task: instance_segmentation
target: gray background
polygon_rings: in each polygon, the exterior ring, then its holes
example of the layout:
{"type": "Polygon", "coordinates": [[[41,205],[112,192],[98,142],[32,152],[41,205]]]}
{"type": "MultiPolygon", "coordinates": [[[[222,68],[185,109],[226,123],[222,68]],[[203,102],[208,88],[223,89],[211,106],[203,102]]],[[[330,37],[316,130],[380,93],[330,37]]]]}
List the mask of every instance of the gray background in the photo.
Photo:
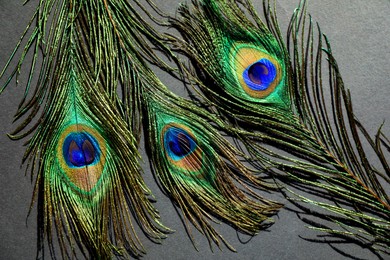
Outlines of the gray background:
{"type": "MultiPolygon", "coordinates": [[[[389,76],[390,68],[390,47],[389,43],[390,27],[390,2],[386,0],[347,0],[343,1],[327,0],[309,0],[309,10],[315,21],[319,22],[323,31],[328,35],[345,83],[350,90],[356,115],[372,135],[384,120],[390,121],[390,104],[388,100],[390,96],[389,76]]],[[[212,259],[341,259],[345,258],[325,244],[316,244],[302,240],[299,236],[314,238],[315,233],[311,232],[290,212],[283,210],[275,217],[276,223],[268,230],[251,239],[237,234],[235,230],[223,224],[217,227],[228,241],[237,249],[238,253],[234,253],[225,248],[221,251],[214,246],[214,253],[210,250],[206,239],[193,229],[199,252],[194,249],[172,204],[161,192],[156,185],[147,166],[145,166],[145,179],[158,200],[156,207],[160,210],[163,223],[176,231],[159,245],[153,244],[140,234],[148,253],[143,259],[189,259],[193,258],[212,259]],[[240,239],[249,242],[241,244],[240,239]]],[[[34,259],[36,250],[36,207],[26,221],[33,187],[28,176],[24,177],[25,167],[19,168],[24,150],[23,141],[13,142],[7,138],[6,133],[11,132],[16,125],[11,123],[24,89],[22,85],[15,89],[14,82],[0,97],[0,259],[34,259]]],[[[0,69],[4,66],[5,62],[24,29],[37,3],[35,0],[22,7],[22,1],[10,1],[0,0],[0,69]]],[[[298,1],[278,0],[278,16],[284,33],[288,21],[298,1]]],[[[360,258],[371,259],[375,258],[368,251],[352,245],[342,247],[346,252],[360,258]]],[[[173,13],[178,1],[154,1],[165,11],[173,13]]],[[[389,136],[390,127],[388,122],[382,130],[389,136]]],[[[257,8],[261,11],[261,1],[256,1],[257,8]]],[[[177,83],[171,86],[183,91],[177,83]]],[[[283,197],[277,196],[278,201],[284,201],[283,197]]],[[[166,82],[170,80],[162,78],[166,82]]]]}

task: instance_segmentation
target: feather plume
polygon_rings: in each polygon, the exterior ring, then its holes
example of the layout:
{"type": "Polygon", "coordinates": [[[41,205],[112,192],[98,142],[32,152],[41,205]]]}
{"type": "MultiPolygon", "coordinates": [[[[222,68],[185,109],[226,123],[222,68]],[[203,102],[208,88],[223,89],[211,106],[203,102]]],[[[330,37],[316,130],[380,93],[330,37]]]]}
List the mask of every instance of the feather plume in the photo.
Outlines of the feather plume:
{"type": "MultiPolygon", "coordinates": [[[[17,65],[1,91],[8,85],[10,79],[18,75],[29,50],[33,50],[33,59],[29,79],[36,75],[35,68],[40,49],[43,53],[43,58],[38,75],[36,86],[29,80],[26,86],[26,92],[14,120],[19,120],[28,113],[16,130],[9,135],[14,140],[22,139],[31,134],[22,162],[27,162],[35,179],[33,201],[38,201],[38,254],[42,252],[46,241],[53,256],[55,256],[53,241],[58,239],[62,257],[73,258],[79,249],[84,256],[90,258],[108,258],[115,254],[141,256],[145,251],[132,226],[135,219],[142,231],[151,239],[157,242],[163,238],[168,230],[159,223],[159,215],[148,197],[151,193],[143,181],[139,164],[138,142],[133,134],[137,119],[132,116],[137,113],[128,114],[124,112],[124,106],[116,91],[119,84],[137,86],[137,75],[139,71],[132,68],[134,61],[130,60],[126,52],[135,50],[122,49],[121,38],[115,36],[115,28],[110,10],[122,2],[58,1],[40,1],[27,30],[30,34],[17,65]],[[128,78],[135,74],[133,82],[128,78]]],[[[136,107],[137,103],[130,97],[130,106],[136,107]]],[[[130,8],[122,8],[123,13],[130,8]]]]}
{"type": "Polygon", "coordinates": [[[0,93],[9,85],[11,79],[19,75],[28,53],[32,50],[33,60],[24,96],[14,120],[21,120],[21,124],[9,136],[16,140],[29,137],[23,161],[27,163],[35,182],[33,201],[38,200],[38,258],[43,252],[47,242],[52,257],[56,257],[55,246],[57,240],[63,258],[77,258],[79,250],[86,258],[109,258],[113,255],[140,257],[145,251],[133,225],[135,221],[148,238],[158,243],[170,230],[161,224],[159,214],[150,201],[151,192],[142,178],[138,149],[140,144],[142,123],[146,137],[146,149],[150,157],[153,168],[165,191],[182,211],[185,219],[189,221],[212,242],[220,246],[221,239],[230,249],[234,250],[208,222],[215,217],[226,222],[242,232],[253,235],[273,222],[268,218],[277,212],[281,205],[263,198],[249,189],[248,184],[265,189],[275,187],[264,182],[239,160],[245,157],[226,140],[210,123],[219,121],[208,112],[173,94],[161,83],[147,65],[147,61],[169,70],[168,66],[147,46],[150,42],[162,51],[170,53],[161,43],[159,36],[139,15],[134,6],[125,1],[71,1],[41,0],[26,31],[0,75],[3,79],[6,72],[10,72],[0,93]],[[14,71],[10,66],[18,49],[25,44],[14,71]],[[36,75],[37,83],[32,82],[36,75]]]}
{"type": "MultiPolygon", "coordinates": [[[[167,193],[182,211],[186,222],[191,221],[198,230],[208,238],[209,242],[215,242],[220,248],[220,238],[231,250],[235,250],[212,226],[207,219],[213,219],[212,215],[222,220],[244,233],[252,236],[272,223],[269,217],[276,213],[281,205],[263,198],[249,189],[248,184],[259,188],[268,189],[276,188],[254,177],[253,171],[245,166],[239,159],[239,151],[232,146],[209,122],[203,119],[208,114],[188,101],[168,93],[154,91],[144,95],[148,118],[145,129],[147,147],[160,147],[164,149],[148,149],[149,157],[152,163],[153,169],[167,193]],[[241,188],[237,187],[236,183],[240,184],[241,188]],[[250,193],[250,197],[246,193],[250,193]]],[[[190,227],[185,225],[192,239],[190,227]]],[[[214,118],[216,124],[219,118],[214,118]]]]}
{"type": "Polygon", "coordinates": [[[166,35],[173,50],[186,56],[191,62],[191,68],[185,69],[185,64],[179,64],[192,85],[197,100],[211,112],[219,115],[226,125],[225,130],[238,139],[253,158],[252,164],[261,169],[265,169],[280,182],[289,185],[284,191],[288,199],[310,214],[323,219],[319,221],[303,217],[315,229],[328,233],[331,237],[324,242],[352,242],[370,249],[376,254],[382,253],[389,254],[390,200],[388,189],[390,173],[387,161],[389,142],[380,127],[373,139],[353,113],[350,95],[344,86],[337,63],[332,53],[328,39],[306,14],[306,1],[302,1],[292,17],[285,42],[280,31],[275,12],[268,1],[264,1],[264,21],[257,15],[250,1],[216,0],[192,1],[192,6],[182,4],[178,10],[178,18],[170,17],[170,25],[180,32],[181,37],[166,35]],[[363,141],[369,145],[381,168],[376,168],[368,161],[363,141]],[[326,96],[327,91],[330,95],[329,100],[326,96]],[[318,40],[313,36],[318,33],[318,40]]]}
{"type": "MultiPolygon", "coordinates": [[[[231,68],[217,75],[207,66],[222,67],[215,55],[226,42],[218,41],[218,37],[231,35],[219,32],[212,40],[191,42],[208,34],[208,29],[191,26],[195,37],[175,40],[174,48],[185,54],[194,62],[197,73],[192,76],[204,94],[193,92],[198,98],[196,103],[176,97],[158,82],[145,67],[143,58],[168,70],[148,47],[151,41],[158,49],[168,50],[158,42],[160,38],[125,1],[84,1],[85,9],[77,7],[79,1],[63,1],[74,4],[71,9],[57,9],[57,15],[49,16],[47,11],[62,1],[42,1],[34,17],[39,17],[36,28],[32,19],[30,26],[32,38],[27,44],[32,50],[34,64],[28,78],[26,92],[16,119],[27,118],[13,134],[13,138],[29,138],[25,160],[36,163],[35,172],[36,179],[35,198],[38,202],[39,246],[41,251],[45,239],[49,240],[50,250],[54,250],[55,238],[60,231],[59,243],[64,257],[72,258],[80,248],[85,257],[110,257],[112,253],[125,255],[124,247],[132,257],[141,255],[144,251],[132,228],[130,214],[151,239],[160,240],[168,230],[158,223],[158,215],[145,195],[150,193],[139,174],[138,153],[141,127],[145,128],[147,147],[155,147],[157,142],[164,150],[148,149],[153,168],[165,191],[183,211],[183,215],[212,241],[219,245],[220,236],[208,222],[209,213],[251,235],[264,226],[265,216],[272,215],[278,206],[252,193],[246,197],[225,197],[220,195],[247,193],[246,185],[269,186],[250,174],[254,172],[238,160],[246,157],[227,142],[218,130],[236,137],[243,143],[254,158],[250,162],[261,169],[266,168],[280,181],[290,185],[287,196],[306,204],[305,213],[316,210],[321,218],[333,221],[341,227],[321,226],[307,218],[302,218],[320,230],[340,238],[353,237],[355,242],[377,251],[388,250],[386,225],[375,225],[377,221],[388,221],[388,213],[382,213],[375,197],[352,176],[344,176],[341,185],[338,176],[346,170],[339,163],[329,163],[329,155],[317,150],[319,135],[312,135],[310,126],[335,131],[334,125],[315,122],[310,103],[330,106],[327,97],[311,87],[326,77],[315,65],[328,56],[334,81],[350,106],[349,92],[343,90],[339,72],[327,41],[321,44],[326,50],[318,59],[305,54],[320,52],[299,42],[305,12],[296,12],[290,27],[290,47],[285,45],[278,28],[275,13],[265,4],[265,24],[261,22],[248,2],[240,1],[215,1],[218,12],[188,16],[192,24],[216,24],[215,31],[222,28],[239,36],[243,32],[240,43],[231,53],[245,58],[249,46],[245,41],[259,39],[263,46],[254,50],[257,60],[248,63],[256,65],[247,70],[241,63],[247,59],[235,59],[232,64],[226,56],[230,51],[223,52],[223,63],[238,67],[246,77],[235,81],[224,77],[235,71],[231,68]],[[213,209],[215,194],[218,202],[239,203],[237,209],[246,212],[252,210],[258,214],[226,214],[231,208],[213,209]],[[287,88],[279,88],[273,96],[266,94],[265,100],[254,93],[278,86],[274,82],[288,84],[287,88]],[[337,194],[337,205],[325,203],[315,195],[324,196],[337,194]],[[198,171],[203,153],[214,159],[212,163],[198,171]],[[44,50],[42,74],[33,73],[40,66],[39,48],[44,50]],[[195,52],[198,43],[207,44],[206,55],[195,52]],[[218,13],[227,14],[225,21],[233,21],[221,28],[218,13]],[[221,177],[244,185],[243,192],[230,182],[218,181],[221,177]],[[236,8],[235,2],[244,3],[249,15],[236,8]],[[284,69],[289,72],[280,79],[277,72],[284,69]],[[271,72],[271,78],[264,78],[264,67],[271,72]],[[51,22],[61,22],[62,27],[44,25],[51,22]],[[62,32],[61,36],[53,37],[55,28],[62,32]],[[228,87],[226,91],[217,83],[221,80],[228,87]],[[361,193],[364,200],[356,200],[354,194],[361,193]],[[242,216],[247,216],[248,226],[241,222],[242,216]],[[200,101],[207,110],[194,106],[200,101]],[[203,200],[198,199],[198,189],[206,192],[201,193],[203,200]],[[244,89],[237,93],[237,81],[244,89]],[[276,146],[281,150],[268,149],[268,145],[276,146]],[[34,77],[39,78],[39,83],[35,88],[34,77]],[[124,91],[117,95],[118,84],[124,91]],[[319,95],[318,103],[310,98],[319,95]],[[85,170],[75,171],[88,167],[88,177],[85,170]],[[50,153],[42,148],[52,148],[50,153]],[[56,38],[58,45],[51,44],[56,38]],[[336,214],[325,213],[333,210],[336,214]],[[311,71],[318,73],[313,77],[311,71]]],[[[252,243],[261,246],[261,252],[255,247],[255,253],[267,258],[274,257],[275,236],[264,234],[259,238],[254,238],[252,243]]],[[[379,154],[390,146],[381,134],[368,144],[375,146],[374,153],[379,154]]],[[[279,247],[290,248],[288,233],[283,229],[283,239],[277,238],[279,247]]],[[[283,251],[286,259],[302,258],[301,251],[283,251]]],[[[20,62],[13,73],[16,78],[21,78],[24,71],[20,62]]],[[[164,247],[164,255],[177,252],[177,243],[170,248],[164,247]]],[[[302,43],[312,43],[314,31],[306,29],[309,35],[302,43]]],[[[367,183],[374,183],[379,173],[368,163],[369,168],[376,172],[367,183]]],[[[323,248],[306,246],[319,254],[323,248]]],[[[22,55],[28,64],[27,46],[22,55]]],[[[2,197],[10,197],[5,188],[2,197]]],[[[180,240],[180,252],[186,249],[180,240]]],[[[9,84],[12,77],[3,79],[9,84]]],[[[6,66],[13,67],[12,59],[6,66]]],[[[383,188],[385,199],[388,189],[383,188]]],[[[354,153],[360,158],[360,150],[354,153]]],[[[346,117],[354,115],[347,111],[346,117]]],[[[347,118],[346,130],[350,126],[347,118]]],[[[352,135],[352,146],[356,143],[352,135]]],[[[21,254],[18,249],[13,255],[21,254]]]]}

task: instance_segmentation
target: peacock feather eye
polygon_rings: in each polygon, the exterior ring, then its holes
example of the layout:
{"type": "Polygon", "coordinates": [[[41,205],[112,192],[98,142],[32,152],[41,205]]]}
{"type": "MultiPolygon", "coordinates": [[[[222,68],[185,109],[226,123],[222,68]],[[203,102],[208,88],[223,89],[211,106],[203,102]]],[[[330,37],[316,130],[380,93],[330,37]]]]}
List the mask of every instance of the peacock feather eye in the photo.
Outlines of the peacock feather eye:
{"type": "Polygon", "coordinates": [[[179,124],[174,123],[170,123],[165,126],[162,131],[162,139],[164,146],[165,154],[167,158],[172,164],[185,172],[196,172],[200,170],[202,166],[202,153],[197,143],[197,141],[193,133],[186,126],[179,124]]]}
{"type": "Polygon", "coordinates": [[[63,131],[59,140],[57,148],[57,158],[62,171],[74,186],[84,191],[90,191],[98,182],[103,172],[106,155],[106,144],[102,136],[94,129],[82,124],[72,124],[63,131]]]}
{"type": "Polygon", "coordinates": [[[243,73],[243,77],[246,84],[251,90],[258,91],[263,91],[269,88],[275,79],[277,75],[276,66],[269,60],[264,58],[258,61],[257,61],[246,68],[243,73]]]}
{"type": "Polygon", "coordinates": [[[167,149],[169,155],[173,160],[177,161],[183,158],[188,155],[195,150],[196,146],[196,144],[192,137],[189,134],[189,133],[182,129],[175,127],[171,127],[166,130],[164,138],[164,143],[166,146],[166,151],[167,149]]]}
{"type": "Polygon", "coordinates": [[[245,94],[252,98],[259,99],[265,98],[272,94],[280,84],[284,74],[281,65],[279,61],[263,50],[254,46],[242,44],[243,45],[235,45],[232,49],[232,71],[245,94]]]}
{"type": "Polygon", "coordinates": [[[80,132],[73,132],[68,135],[65,140],[63,146],[63,152],[64,158],[67,163],[69,167],[82,167],[90,165],[98,161],[99,157],[99,146],[96,140],[92,136],[87,133],[80,132]]]}

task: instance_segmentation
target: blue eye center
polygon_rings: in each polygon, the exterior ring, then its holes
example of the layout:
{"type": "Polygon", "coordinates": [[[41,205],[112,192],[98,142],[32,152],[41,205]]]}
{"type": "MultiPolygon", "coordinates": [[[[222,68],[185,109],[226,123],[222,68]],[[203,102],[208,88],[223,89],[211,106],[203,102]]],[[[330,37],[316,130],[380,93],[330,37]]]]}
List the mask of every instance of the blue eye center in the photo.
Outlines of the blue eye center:
{"type": "Polygon", "coordinates": [[[244,70],[243,75],[244,80],[248,87],[253,90],[258,91],[266,90],[273,82],[277,75],[277,71],[275,65],[269,60],[264,58],[252,64],[244,70]]]}
{"type": "Polygon", "coordinates": [[[183,133],[179,133],[174,140],[169,141],[169,146],[171,151],[176,155],[181,157],[187,155],[190,151],[190,141],[188,137],[184,134],[183,133]]]}
{"type": "Polygon", "coordinates": [[[87,166],[93,164],[98,160],[99,154],[99,147],[97,141],[93,137],[86,133],[70,133],[66,138],[64,142],[63,149],[63,153],[66,163],[71,167],[82,167],[87,166]]]}
{"type": "Polygon", "coordinates": [[[186,156],[192,152],[196,149],[196,144],[192,137],[184,130],[179,128],[173,127],[170,128],[166,130],[164,137],[164,144],[165,148],[168,152],[168,155],[174,160],[179,160],[186,156]]]}
{"type": "Polygon", "coordinates": [[[262,63],[258,62],[256,62],[256,63],[250,66],[248,70],[248,75],[250,80],[254,83],[260,85],[265,80],[263,79],[267,79],[269,72],[267,66],[262,63]]]}

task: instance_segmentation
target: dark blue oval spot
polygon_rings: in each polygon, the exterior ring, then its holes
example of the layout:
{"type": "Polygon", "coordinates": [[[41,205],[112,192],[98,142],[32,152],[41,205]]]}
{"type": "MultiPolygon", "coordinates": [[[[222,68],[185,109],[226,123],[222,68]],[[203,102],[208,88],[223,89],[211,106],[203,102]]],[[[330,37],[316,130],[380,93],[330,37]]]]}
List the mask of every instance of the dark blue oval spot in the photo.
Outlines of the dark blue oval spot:
{"type": "Polygon", "coordinates": [[[247,86],[251,89],[257,91],[261,91],[265,90],[272,84],[275,79],[277,75],[277,70],[274,64],[269,60],[264,58],[252,64],[245,69],[243,73],[243,78],[247,86]]]}
{"type": "Polygon", "coordinates": [[[87,133],[81,132],[75,132],[69,134],[65,139],[63,146],[63,153],[65,160],[69,167],[83,167],[94,164],[99,160],[100,152],[99,146],[95,138],[87,133]]]}
{"type": "Polygon", "coordinates": [[[82,146],[82,149],[84,157],[86,164],[90,164],[95,160],[95,156],[96,154],[95,149],[91,142],[89,140],[85,140],[82,146]]]}
{"type": "Polygon", "coordinates": [[[167,151],[169,156],[174,160],[179,160],[191,153],[196,149],[196,144],[192,137],[184,130],[179,128],[173,127],[169,127],[166,131],[164,135],[164,144],[165,148],[167,151]]]}

